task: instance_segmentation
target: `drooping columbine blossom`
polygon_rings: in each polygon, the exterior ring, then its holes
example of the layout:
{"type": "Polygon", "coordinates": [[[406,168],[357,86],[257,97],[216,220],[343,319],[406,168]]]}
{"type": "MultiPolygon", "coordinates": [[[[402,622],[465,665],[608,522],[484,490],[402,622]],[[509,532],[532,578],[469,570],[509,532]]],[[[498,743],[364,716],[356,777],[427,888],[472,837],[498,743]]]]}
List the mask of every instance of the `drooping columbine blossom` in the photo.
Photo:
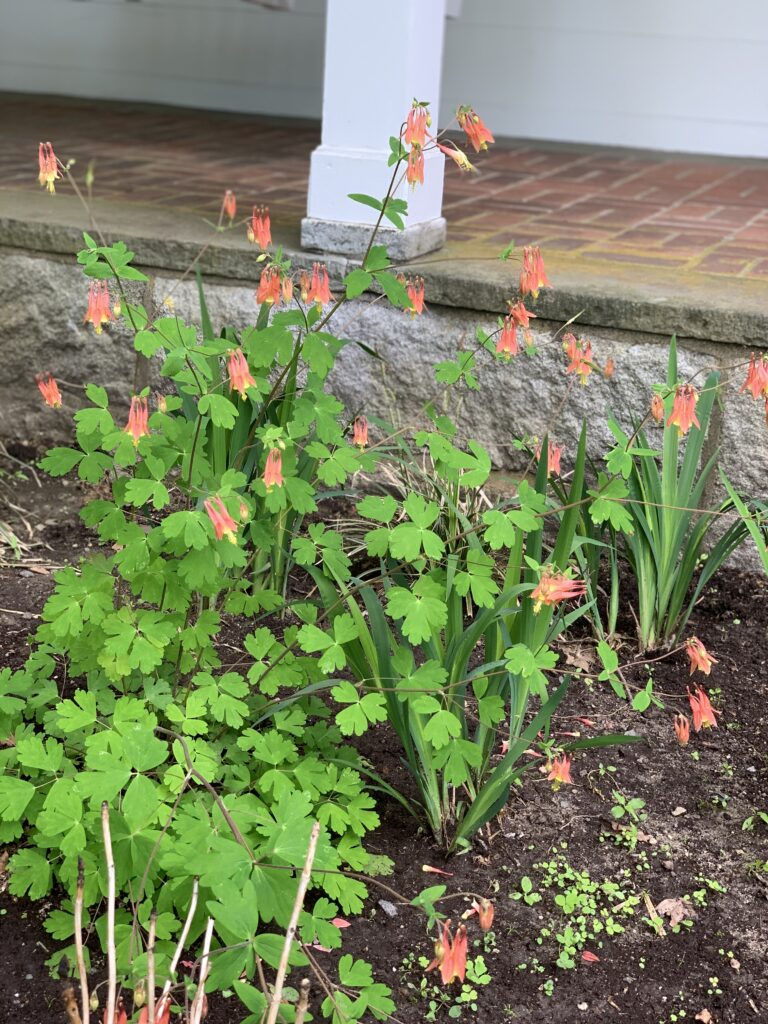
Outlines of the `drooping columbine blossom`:
{"type": "Polygon", "coordinates": [[[423,313],[424,308],[425,286],[423,278],[418,276],[412,279],[408,279],[406,284],[407,292],[410,303],[410,307],[409,311],[412,317],[423,313]]]}
{"type": "Polygon", "coordinates": [[[477,169],[470,161],[464,152],[460,150],[453,145],[447,146],[437,142],[437,148],[455,162],[460,171],[465,172],[472,172],[477,173],[477,169]]]}
{"type": "Polygon", "coordinates": [[[653,418],[657,423],[661,423],[664,419],[665,416],[664,401],[658,393],[654,393],[651,403],[651,414],[653,418]]]}
{"type": "Polygon", "coordinates": [[[292,301],[294,288],[292,276],[287,275],[283,277],[281,285],[281,294],[283,302],[288,306],[292,301]]]}
{"type": "MultiPolygon", "coordinates": [[[[561,466],[562,446],[548,439],[547,462],[547,476],[550,477],[554,475],[561,476],[561,466]]],[[[536,459],[541,460],[542,450],[541,444],[538,444],[535,451],[536,459]]]]}
{"type": "Polygon", "coordinates": [[[707,695],[701,687],[696,687],[695,692],[688,691],[689,701],[692,713],[694,729],[698,733],[702,728],[717,727],[715,712],[711,704],[707,695]]]}
{"type": "Polygon", "coordinates": [[[544,569],[537,585],[530,595],[534,603],[533,608],[534,613],[538,614],[542,606],[554,606],[564,600],[583,596],[586,591],[586,585],[581,581],[573,579],[556,569],[551,565],[547,565],[544,569]]]}
{"type": "Polygon", "coordinates": [[[138,445],[140,438],[149,434],[148,421],[149,410],[147,398],[142,396],[132,396],[127,426],[123,429],[132,436],[134,445],[138,445]]]}
{"type": "Polygon", "coordinates": [[[689,744],[690,732],[690,722],[686,715],[681,714],[677,714],[674,719],[674,728],[678,743],[682,746],[689,744]]]}
{"type": "Polygon", "coordinates": [[[746,379],[739,392],[749,391],[755,400],[764,396],[768,399],[768,354],[761,354],[756,360],[754,352],[752,353],[746,379]]]}
{"type": "Polygon", "coordinates": [[[231,190],[225,190],[222,206],[223,212],[231,223],[235,219],[237,206],[235,193],[231,190]]]}
{"type": "Polygon", "coordinates": [[[489,931],[492,926],[495,911],[494,904],[486,898],[482,898],[473,900],[472,907],[461,916],[464,920],[476,914],[478,918],[478,922],[480,927],[483,932],[489,931]]]}
{"type": "Polygon", "coordinates": [[[522,261],[522,267],[520,275],[519,287],[522,295],[531,294],[536,298],[542,288],[550,288],[551,284],[548,278],[540,248],[536,246],[527,246],[523,248],[522,261]]]}
{"type": "Polygon", "coordinates": [[[719,663],[708,652],[704,645],[698,638],[694,636],[688,639],[685,645],[687,654],[690,660],[690,672],[691,676],[697,670],[706,675],[710,675],[711,665],[719,663]]]}
{"type": "Polygon", "coordinates": [[[496,354],[502,356],[508,361],[519,353],[520,347],[517,338],[517,322],[511,314],[504,317],[503,325],[496,344],[496,354]]]}
{"type": "Polygon", "coordinates": [[[262,272],[256,294],[256,301],[260,304],[266,303],[277,306],[279,305],[281,297],[281,292],[280,271],[275,267],[267,267],[262,272]]]}
{"type": "Polygon", "coordinates": [[[422,104],[415,103],[409,112],[407,118],[406,127],[403,138],[405,146],[411,146],[416,145],[423,148],[426,142],[426,131],[428,124],[428,112],[425,106],[422,104]]]}
{"type": "Polygon", "coordinates": [[[267,455],[263,478],[267,491],[270,491],[274,486],[281,487],[284,482],[282,474],[282,456],[279,448],[272,448],[267,455]]]}
{"type": "Polygon", "coordinates": [[[667,427],[677,425],[681,435],[687,434],[693,424],[700,429],[700,424],[696,416],[695,410],[698,399],[698,394],[692,385],[688,384],[676,387],[675,392],[672,411],[666,422],[667,427]]]}
{"type": "Polygon", "coordinates": [[[570,755],[564,753],[554,759],[549,767],[549,771],[547,777],[548,781],[553,782],[553,787],[556,791],[561,785],[565,784],[572,785],[573,781],[571,775],[571,763],[572,759],[570,755]]]}
{"type": "Polygon", "coordinates": [[[51,142],[39,143],[39,173],[38,178],[40,185],[46,187],[51,194],[55,193],[55,181],[61,177],[58,168],[58,163],[51,142]]]}
{"type": "Polygon", "coordinates": [[[537,315],[526,309],[524,302],[521,300],[513,304],[509,303],[509,314],[520,327],[525,328],[529,328],[530,320],[536,318],[537,315]]]}
{"type": "Polygon", "coordinates": [[[363,414],[355,418],[353,426],[353,444],[363,450],[368,444],[368,423],[367,419],[363,414]]]}
{"type": "Polygon", "coordinates": [[[248,364],[244,354],[239,347],[230,353],[228,363],[229,381],[231,390],[239,392],[242,400],[245,400],[247,396],[247,389],[255,386],[256,382],[250,372],[248,364]]]}
{"type": "Polygon", "coordinates": [[[114,319],[107,282],[103,281],[92,281],[89,289],[88,304],[83,323],[92,323],[96,334],[102,334],[102,325],[114,319]]]}
{"type": "Polygon", "coordinates": [[[247,232],[249,241],[253,243],[257,243],[262,250],[267,250],[272,241],[271,236],[271,232],[270,219],[268,207],[262,205],[253,207],[251,220],[247,232]]]}
{"type": "Polygon", "coordinates": [[[415,187],[415,184],[424,184],[424,154],[421,146],[413,146],[409,152],[406,170],[406,181],[411,187],[415,187]]]}
{"type": "Polygon", "coordinates": [[[211,499],[203,501],[204,507],[213,525],[217,540],[225,539],[232,543],[236,543],[236,536],[238,525],[230,515],[220,496],[216,495],[211,499]]]}
{"type": "Polygon", "coordinates": [[[476,153],[488,148],[488,143],[494,143],[494,137],[477,113],[470,106],[463,106],[458,109],[456,117],[459,125],[465,133],[468,140],[476,153]]]}
{"type": "Polygon", "coordinates": [[[609,357],[606,362],[605,366],[603,370],[603,374],[606,379],[611,379],[615,372],[615,364],[613,358],[609,357]]]}
{"type": "Polygon", "coordinates": [[[592,356],[591,342],[587,339],[577,339],[572,333],[568,333],[564,336],[563,343],[564,350],[569,360],[569,364],[566,368],[566,373],[575,373],[580,379],[580,383],[585,386],[587,378],[592,371],[592,356]]]}
{"type": "Polygon", "coordinates": [[[62,404],[62,397],[57,382],[50,373],[41,373],[36,376],[37,385],[44,399],[46,404],[52,408],[61,408],[62,404]]]}
{"type": "Polygon", "coordinates": [[[309,302],[314,302],[320,310],[326,305],[333,301],[334,297],[330,291],[329,278],[327,269],[325,264],[315,263],[313,266],[312,276],[307,298],[309,302]]]}
{"type": "Polygon", "coordinates": [[[439,967],[442,983],[446,985],[450,984],[456,979],[463,983],[466,971],[467,945],[468,947],[466,926],[459,924],[454,937],[450,930],[451,922],[449,918],[443,924],[440,937],[435,944],[435,957],[426,969],[427,973],[439,967]]]}

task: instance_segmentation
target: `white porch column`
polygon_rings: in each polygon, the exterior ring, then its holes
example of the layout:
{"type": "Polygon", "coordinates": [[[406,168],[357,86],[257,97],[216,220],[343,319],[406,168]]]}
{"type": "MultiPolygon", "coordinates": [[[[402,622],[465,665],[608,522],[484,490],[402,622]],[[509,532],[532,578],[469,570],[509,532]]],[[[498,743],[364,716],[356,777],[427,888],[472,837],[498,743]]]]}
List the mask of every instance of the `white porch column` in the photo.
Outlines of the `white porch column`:
{"type": "MultiPolygon", "coordinates": [[[[390,136],[397,134],[415,98],[430,102],[435,128],[438,117],[446,0],[389,0],[385,5],[357,0],[328,0],[321,145],[311,155],[307,218],[302,219],[302,247],[359,256],[365,249],[378,212],[349,199],[348,193],[365,193],[383,199],[393,170],[387,166],[390,136]]],[[[437,150],[425,154],[425,183],[412,190],[403,181],[395,195],[408,201],[408,214],[405,231],[397,231],[385,218],[379,237],[396,259],[409,259],[440,247],[445,239],[445,219],[441,216],[444,156],[437,150]]]]}

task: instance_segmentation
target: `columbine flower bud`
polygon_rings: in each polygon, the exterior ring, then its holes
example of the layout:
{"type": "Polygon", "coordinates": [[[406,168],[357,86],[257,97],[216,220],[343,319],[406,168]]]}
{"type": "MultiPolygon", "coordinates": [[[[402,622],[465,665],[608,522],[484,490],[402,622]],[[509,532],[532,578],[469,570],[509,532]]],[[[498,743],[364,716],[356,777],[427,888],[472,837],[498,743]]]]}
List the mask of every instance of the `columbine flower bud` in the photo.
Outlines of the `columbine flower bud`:
{"type": "Polygon", "coordinates": [[[657,392],[653,396],[651,404],[651,414],[654,420],[658,423],[662,422],[665,414],[664,403],[661,397],[657,392]]]}
{"type": "Polygon", "coordinates": [[[225,192],[222,206],[223,212],[231,223],[234,219],[236,215],[236,210],[237,206],[235,193],[230,190],[226,190],[225,192]]]}
{"type": "Polygon", "coordinates": [[[61,408],[62,404],[62,397],[56,381],[50,373],[36,375],[36,381],[39,389],[47,405],[53,408],[61,408]]]}
{"type": "Polygon", "coordinates": [[[41,186],[45,186],[50,193],[55,193],[55,181],[61,177],[58,168],[58,163],[51,142],[41,143],[39,145],[39,172],[38,179],[41,186]]]}

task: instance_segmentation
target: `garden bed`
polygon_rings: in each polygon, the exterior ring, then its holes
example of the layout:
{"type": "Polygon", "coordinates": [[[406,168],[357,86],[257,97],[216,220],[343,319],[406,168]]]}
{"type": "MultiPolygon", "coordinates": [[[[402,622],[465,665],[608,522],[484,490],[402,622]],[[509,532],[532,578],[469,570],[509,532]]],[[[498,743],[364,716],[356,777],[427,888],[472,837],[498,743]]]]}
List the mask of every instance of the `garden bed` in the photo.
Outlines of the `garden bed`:
{"type": "MultiPolygon", "coordinates": [[[[632,666],[625,674],[631,686],[643,687],[652,667],[655,695],[667,705],[639,715],[594,676],[600,668],[584,626],[558,643],[562,658],[576,674],[567,697],[556,713],[553,728],[569,733],[634,732],[644,737],[644,744],[577,753],[573,763],[574,786],[553,792],[544,775],[530,770],[500,815],[478,834],[470,850],[448,861],[395,801],[377,799],[382,825],[365,839],[368,851],[392,859],[395,871],[380,880],[409,899],[431,882],[445,882],[449,893],[474,893],[494,900],[493,933],[471,932],[470,959],[482,954],[491,983],[476,985],[476,1010],[464,1005],[461,1021],[557,1024],[581,1020],[628,1020],[651,1024],[699,1020],[719,1024],[765,1020],[768,1008],[765,950],[768,939],[768,826],[757,814],[768,811],[768,665],[764,642],[768,626],[768,582],[761,576],[726,569],[706,591],[692,616],[689,632],[700,636],[719,660],[705,684],[720,715],[719,728],[692,736],[689,747],[678,747],[672,728],[672,712],[687,707],[688,664],[684,654],[632,666]],[[595,904],[581,916],[585,940],[575,936],[571,967],[555,965],[564,948],[556,937],[569,922],[554,897],[560,902],[593,899],[595,904]],[[669,917],[653,923],[649,905],[682,899],[684,923],[672,930],[669,917]],[[594,934],[591,923],[607,913],[623,929],[615,934],[594,934]],[[449,879],[423,874],[424,863],[453,873],[449,879]],[[614,817],[623,797],[639,817],[614,817]],[[597,956],[596,963],[582,960],[583,951],[597,956]]],[[[39,488],[29,472],[2,477],[3,497],[17,506],[2,515],[30,546],[20,564],[0,567],[0,664],[18,667],[27,656],[27,638],[52,584],[49,568],[76,561],[94,541],[76,518],[84,487],[41,478],[39,488]]],[[[445,989],[418,961],[433,956],[423,917],[373,885],[364,912],[344,930],[343,951],[370,961],[376,978],[392,987],[396,1021],[452,1020],[460,985],[445,989]]],[[[17,1024],[64,1020],[59,982],[51,979],[43,962],[58,947],[41,925],[52,903],[17,900],[2,892],[3,944],[0,1007],[17,1024]]],[[[400,786],[402,775],[394,732],[383,722],[356,742],[382,778],[400,786]]],[[[233,1024],[245,1016],[241,1003],[212,996],[209,1024],[233,1024]]],[[[619,627],[628,637],[621,661],[634,661],[631,616],[623,610],[619,627]]],[[[470,904],[460,895],[452,905],[455,918],[470,904]]],[[[339,955],[317,952],[323,965],[339,955]]],[[[30,458],[30,451],[11,449],[19,458],[30,458]]],[[[6,474],[20,468],[4,461],[6,474]]]]}

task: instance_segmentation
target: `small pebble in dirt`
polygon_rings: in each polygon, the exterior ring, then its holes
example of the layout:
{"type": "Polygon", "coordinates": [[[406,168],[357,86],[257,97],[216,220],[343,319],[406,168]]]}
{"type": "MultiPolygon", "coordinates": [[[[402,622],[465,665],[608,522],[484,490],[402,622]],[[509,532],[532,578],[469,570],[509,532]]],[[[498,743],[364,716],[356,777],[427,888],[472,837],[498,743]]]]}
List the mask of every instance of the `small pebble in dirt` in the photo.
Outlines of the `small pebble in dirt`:
{"type": "Polygon", "coordinates": [[[666,860],[662,862],[662,866],[665,870],[670,871],[674,871],[674,862],[671,860],[666,860]]]}
{"type": "Polygon", "coordinates": [[[688,812],[686,808],[682,806],[677,806],[671,812],[673,816],[679,816],[684,815],[688,812]]]}
{"type": "Polygon", "coordinates": [[[385,913],[391,918],[396,917],[398,912],[395,905],[389,901],[382,899],[378,901],[378,904],[385,913]]]}
{"type": "Polygon", "coordinates": [[[581,1003],[577,1004],[577,1008],[581,1011],[585,1011],[589,1009],[589,1004],[586,1002],[579,1002],[581,1003]]]}

